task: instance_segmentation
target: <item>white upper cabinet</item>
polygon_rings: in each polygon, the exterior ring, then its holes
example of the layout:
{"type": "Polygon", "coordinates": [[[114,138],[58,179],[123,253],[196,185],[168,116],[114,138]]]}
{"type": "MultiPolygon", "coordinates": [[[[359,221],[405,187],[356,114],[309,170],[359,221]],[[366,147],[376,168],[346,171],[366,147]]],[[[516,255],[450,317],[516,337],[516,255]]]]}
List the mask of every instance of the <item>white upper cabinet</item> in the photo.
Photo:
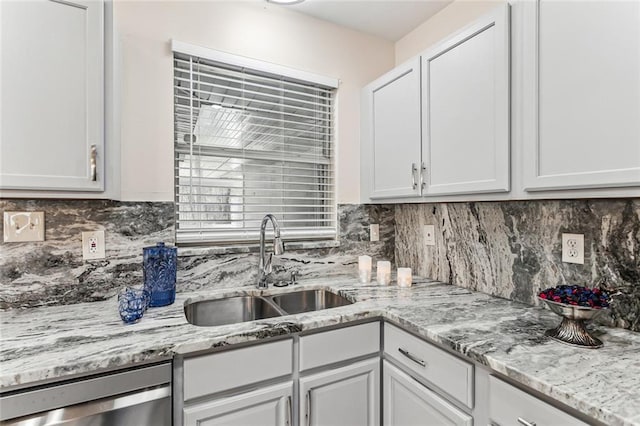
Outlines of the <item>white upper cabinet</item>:
{"type": "Polygon", "coordinates": [[[372,144],[364,154],[370,156],[370,174],[364,178],[370,183],[370,197],[374,199],[420,195],[421,139],[420,116],[420,59],[415,59],[398,67],[369,85],[367,89],[370,123],[368,128],[372,144]]]}
{"type": "Polygon", "coordinates": [[[523,127],[524,148],[522,165],[525,190],[532,191],[550,189],[573,189],[640,185],[640,1],[605,1],[579,2],[542,0],[537,2],[523,2],[523,84],[523,127]]]}
{"type": "Polygon", "coordinates": [[[12,189],[82,191],[102,191],[104,187],[104,134],[103,2],[93,0],[69,0],[61,1],[34,0],[30,1],[0,1],[0,99],[0,189],[12,189]]]}
{"type": "Polygon", "coordinates": [[[423,157],[427,163],[425,195],[431,195],[509,191],[510,152],[509,115],[510,100],[509,95],[509,6],[504,4],[455,35],[422,54],[422,101],[423,157]]]}
{"type": "Polygon", "coordinates": [[[376,80],[364,89],[362,139],[362,192],[365,199],[394,199],[490,192],[508,192],[510,182],[509,87],[509,6],[504,4],[476,21],[456,34],[376,80]]]}

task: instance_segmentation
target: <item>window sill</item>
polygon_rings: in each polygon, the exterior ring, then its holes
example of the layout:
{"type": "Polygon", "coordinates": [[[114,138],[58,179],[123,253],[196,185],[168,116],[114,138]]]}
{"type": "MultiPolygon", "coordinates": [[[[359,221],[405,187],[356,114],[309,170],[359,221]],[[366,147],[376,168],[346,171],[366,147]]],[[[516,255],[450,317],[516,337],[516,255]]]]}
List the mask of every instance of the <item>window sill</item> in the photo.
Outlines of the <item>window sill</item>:
{"type": "MultiPolygon", "coordinates": [[[[247,245],[214,246],[202,247],[178,247],[178,257],[196,256],[233,254],[244,253],[255,253],[259,252],[259,244],[251,244],[247,245]]],[[[341,243],[337,240],[325,240],[321,241],[299,241],[285,242],[285,251],[298,250],[302,250],[319,249],[339,247],[341,243]]],[[[267,244],[268,249],[272,244],[267,244]]]]}

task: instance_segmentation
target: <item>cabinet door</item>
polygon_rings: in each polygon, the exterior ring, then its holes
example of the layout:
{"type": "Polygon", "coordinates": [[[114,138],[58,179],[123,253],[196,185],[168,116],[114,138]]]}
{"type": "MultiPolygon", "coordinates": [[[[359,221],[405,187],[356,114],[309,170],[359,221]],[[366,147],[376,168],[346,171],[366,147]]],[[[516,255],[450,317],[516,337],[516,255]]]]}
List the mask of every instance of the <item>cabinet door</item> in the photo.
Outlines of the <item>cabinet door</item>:
{"type": "Polygon", "coordinates": [[[293,409],[292,404],[292,394],[293,382],[287,383],[233,396],[184,407],[183,417],[184,425],[189,426],[221,425],[236,426],[290,426],[292,422],[293,409]]]}
{"type": "Polygon", "coordinates": [[[372,426],[379,425],[379,376],[380,362],[378,358],[362,362],[305,377],[300,379],[300,425],[311,426],[372,426]]]}
{"type": "Polygon", "coordinates": [[[370,137],[373,143],[369,153],[370,161],[370,199],[408,196],[420,195],[421,140],[420,119],[420,63],[417,59],[398,67],[368,86],[370,93],[370,137]]]}
{"type": "Polygon", "coordinates": [[[91,0],[67,0],[63,1],[34,0],[30,1],[0,1],[0,103],[0,189],[46,189],[100,191],[104,189],[103,144],[103,2],[91,0]]]}
{"type": "Polygon", "coordinates": [[[426,181],[426,195],[509,191],[510,149],[509,122],[509,38],[509,6],[504,4],[449,39],[430,49],[422,55],[423,155],[427,160],[426,181]]]}
{"type": "Polygon", "coordinates": [[[384,422],[385,426],[438,425],[444,426],[448,425],[457,426],[470,426],[474,423],[472,417],[457,408],[421,384],[386,361],[384,361],[383,381],[384,385],[383,396],[383,402],[384,422]]]}
{"type": "Polygon", "coordinates": [[[602,0],[586,2],[544,1],[519,3],[522,9],[523,65],[523,177],[526,190],[597,188],[640,185],[640,69],[640,1],[608,1],[602,0]]]}

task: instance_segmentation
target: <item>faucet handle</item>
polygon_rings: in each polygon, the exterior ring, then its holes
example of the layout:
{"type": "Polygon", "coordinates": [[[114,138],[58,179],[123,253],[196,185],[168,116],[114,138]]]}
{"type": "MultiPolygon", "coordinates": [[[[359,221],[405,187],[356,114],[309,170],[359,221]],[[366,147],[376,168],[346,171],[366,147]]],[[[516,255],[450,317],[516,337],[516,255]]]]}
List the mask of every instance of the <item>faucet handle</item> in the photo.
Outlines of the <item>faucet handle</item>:
{"type": "Polygon", "coordinates": [[[296,281],[298,272],[294,270],[295,271],[291,271],[290,278],[290,284],[293,285],[294,285],[298,282],[296,281]]]}

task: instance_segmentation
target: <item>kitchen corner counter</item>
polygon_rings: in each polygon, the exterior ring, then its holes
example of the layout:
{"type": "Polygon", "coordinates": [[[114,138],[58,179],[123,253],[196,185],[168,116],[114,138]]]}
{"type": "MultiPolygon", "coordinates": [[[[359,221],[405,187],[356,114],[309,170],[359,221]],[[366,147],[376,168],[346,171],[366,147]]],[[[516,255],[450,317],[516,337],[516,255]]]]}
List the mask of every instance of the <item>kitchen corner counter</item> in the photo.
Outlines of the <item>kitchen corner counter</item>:
{"type": "MultiPolygon", "coordinates": [[[[157,361],[189,353],[370,318],[383,317],[414,333],[463,355],[588,416],[610,425],[640,425],[640,333],[603,327],[594,328],[605,347],[595,350],[575,348],[545,338],[544,331],[558,324],[561,319],[549,311],[436,282],[424,281],[409,289],[359,285],[354,278],[332,279],[329,285],[326,280],[309,280],[295,288],[325,288],[338,292],[356,302],[352,305],[327,310],[217,327],[196,327],[186,322],[182,306],[187,299],[263,293],[253,287],[178,294],[176,302],[168,307],[149,309],[141,321],[132,325],[125,325],[120,321],[115,300],[82,304],[0,312],[0,390],[4,392],[44,381],[62,380],[96,371],[121,367],[136,363],[157,361]]],[[[271,288],[264,293],[273,294],[292,290],[271,288]]]]}

